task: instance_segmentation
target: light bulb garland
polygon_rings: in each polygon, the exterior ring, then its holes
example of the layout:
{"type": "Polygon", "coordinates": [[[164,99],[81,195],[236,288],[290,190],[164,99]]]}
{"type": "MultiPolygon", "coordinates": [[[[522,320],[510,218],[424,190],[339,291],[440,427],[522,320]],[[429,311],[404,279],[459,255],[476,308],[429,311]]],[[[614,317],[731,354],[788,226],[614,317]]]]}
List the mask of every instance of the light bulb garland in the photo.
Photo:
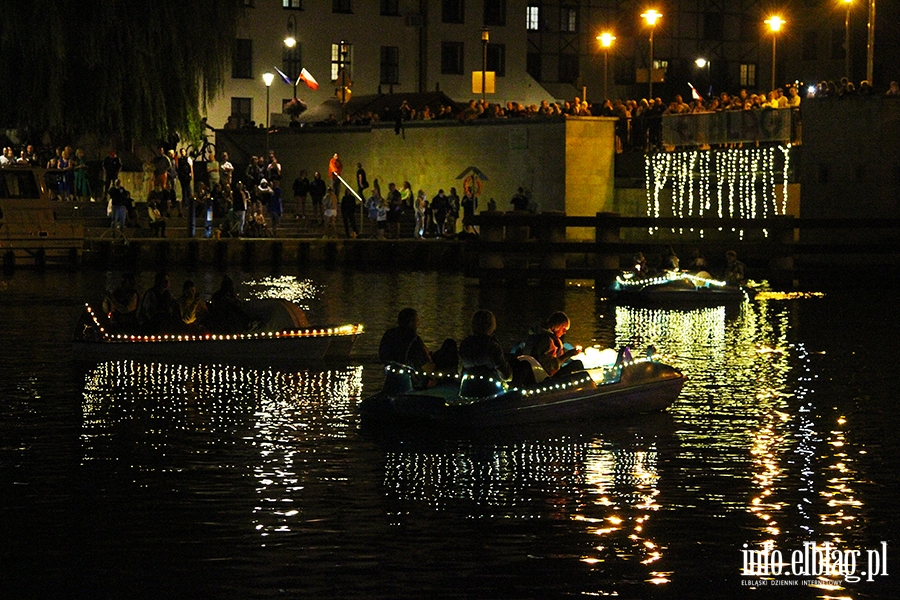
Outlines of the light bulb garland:
{"type": "MultiPolygon", "coordinates": [[[[645,161],[647,215],[657,219],[666,211],[678,218],[704,217],[713,211],[719,218],[754,219],[786,214],[788,193],[787,187],[790,165],[790,144],[771,147],[743,149],[733,148],[710,151],[695,150],[646,154],[645,161]],[[661,200],[662,190],[671,187],[670,204],[665,211],[661,200]],[[777,172],[775,159],[780,156],[782,164],[781,172],[777,172]],[[777,184],[782,186],[781,202],[778,197],[777,184]],[[709,180],[715,172],[714,186],[709,180]]],[[[736,226],[733,230],[743,239],[745,230],[736,226]]],[[[768,229],[763,229],[764,236],[768,237],[768,229]]],[[[650,228],[650,234],[656,233],[656,228],[650,228]]],[[[700,236],[704,238],[704,232],[700,229],[700,236]]]]}
{"type": "Polygon", "coordinates": [[[241,334],[167,334],[147,335],[125,334],[111,334],[102,326],[97,315],[89,304],[85,304],[86,309],[100,335],[101,341],[110,343],[135,342],[143,343],[176,342],[240,341],[249,340],[310,338],[315,337],[332,337],[353,336],[363,333],[364,328],[363,324],[352,324],[335,327],[294,329],[278,331],[256,332],[241,334]]]}
{"type": "Polygon", "coordinates": [[[556,380],[549,378],[542,381],[540,387],[508,387],[507,382],[501,379],[489,376],[463,373],[424,371],[401,365],[391,364],[385,366],[385,372],[400,375],[408,375],[412,377],[429,378],[441,380],[461,380],[461,383],[469,379],[478,379],[503,388],[508,393],[517,392],[527,396],[563,391],[573,388],[585,386],[589,384],[599,386],[614,384],[620,380],[622,370],[627,367],[646,362],[658,362],[654,356],[647,356],[625,359],[613,365],[607,365],[590,369],[580,378],[564,380],[556,380]]]}

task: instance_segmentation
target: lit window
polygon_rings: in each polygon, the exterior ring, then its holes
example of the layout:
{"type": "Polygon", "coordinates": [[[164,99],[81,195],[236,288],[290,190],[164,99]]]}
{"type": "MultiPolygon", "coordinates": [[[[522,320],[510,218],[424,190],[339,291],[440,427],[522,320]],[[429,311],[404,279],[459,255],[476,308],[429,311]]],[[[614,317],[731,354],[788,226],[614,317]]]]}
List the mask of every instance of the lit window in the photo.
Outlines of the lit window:
{"type": "Polygon", "coordinates": [[[573,33],[577,31],[577,11],[573,8],[561,8],[561,25],[560,27],[561,31],[573,33]]]}
{"type": "Polygon", "coordinates": [[[352,44],[341,42],[343,43],[332,44],[331,57],[331,80],[334,81],[341,79],[341,72],[342,68],[348,79],[352,77],[352,44]]]}
{"type": "Polygon", "coordinates": [[[539,20],[540,10],[538,6],[528,6],[526,14],[526,29],[534,31],[539,30],[539,20]]]}
{"type": "Polygon", "coordinates": [[[750,88],[756,87],[756,81],[757,77],[756,72],[756,64],[752,63],[740,63],[739,80],[739,86],[750,88]]]}

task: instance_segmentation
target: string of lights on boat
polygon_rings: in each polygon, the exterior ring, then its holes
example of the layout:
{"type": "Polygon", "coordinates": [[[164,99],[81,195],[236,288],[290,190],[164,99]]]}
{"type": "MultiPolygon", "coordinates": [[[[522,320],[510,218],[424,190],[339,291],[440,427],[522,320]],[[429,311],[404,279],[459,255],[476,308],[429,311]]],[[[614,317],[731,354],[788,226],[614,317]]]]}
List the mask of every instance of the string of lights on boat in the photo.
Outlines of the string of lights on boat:
{"type": "Polygon", "coordinates": [[[90,305],[86,303],[85,307],[93,323],[103,340],[110,342],[164,342],[168,343],[179,342],[230,341],[272,339],[282,339],[345,336],[353,336],[363,333],[365,327],[361,324],[351,324],[334,327],[320,328],[308,328],[263,332],[255,332],[239,334],[166,334],[150,335],[114,334],[107,331],[100,321],[98,316],[90,305]]]}
{"type": "MultiPolygon", "coordinates": [[[[461,384],[467,379],[473,379],[482,380],[501,389],[520,393],[526,396],[532,396],[569,389],[580,388],[593,382],[598,385],[605,385],[615,383],[619,380],[622,370],[629,366],[646,362],[658,361],[659,356],[655,354],[651,356],[643,356],[628,358],[614,365],[585,366],[589,369],[584,376],[568,379],[555,380],[551,378],[546,379],[537,387],[509,387],[507,382],[501,379],[485,375],[454,372],[432,371],[417,370],[408,366],[393,364],[386,365],[384,369],[387,373],[418,378],[439,380],[460,380],[461,384]]],[[[584,355],[572,357],[577,360],[584,355]]]]}
{"type": "Polygon", "coordinates": [[[685,281],[689,282],[696,287],[723,287],[728,284],[724,281],[713,279],[682,271],[667,271],[663,274],[658,276],[645,278],[635,278],[634,273],[630,272],[625,274],[617,275],[616,282],[620,287],[642,287],[665,284],[677,281],[685,281]]]}
{"type": "MultiPolygon", "coordinates": [[[[772,147],[724,149],[713,152],[697,150],[645,154],[645,175],[647,183],[647,215],[658,218],[664,213],[681,218],[712,216],[723,218],[754,219],[786,214],[791,144],[772,147]],[[664,192],[672,189],[668,206],[663,206],[664,192]],[[711,173],[715,173],[715,183],[711,182],[711,173]]],[[[732,228],[743,240],[744,230],[732,228]]],[[[700,238],[704,237],[704,230],[699,230],[700,238]]],[[[658,228],[651,228],[650,232],[654,234],[658,228]]]]}

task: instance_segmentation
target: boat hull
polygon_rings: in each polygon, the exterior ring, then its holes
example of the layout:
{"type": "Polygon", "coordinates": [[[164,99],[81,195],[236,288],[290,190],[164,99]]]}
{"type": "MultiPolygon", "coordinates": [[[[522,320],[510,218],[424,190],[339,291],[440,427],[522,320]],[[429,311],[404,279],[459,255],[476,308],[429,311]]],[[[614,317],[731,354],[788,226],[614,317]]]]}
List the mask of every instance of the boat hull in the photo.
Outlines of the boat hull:
{"type": "Polygon", "coordinates": [[[458,395],[459,386],[454,383],[445,383],[430,389],[399,394],[380,393],[363,401],[358,409],[365,420],[391,424],[427,423],[460,427],[489,427],[618,418],[664,410],[675,402],[684,384],[685,376],[673,367],[657,362],[645,362],[624,367],[621,378],[617,382],[598,385],[581,373],[558,379],[549,379],[531,388],[514,389],[487,399],[463,402],[458,395]]]}

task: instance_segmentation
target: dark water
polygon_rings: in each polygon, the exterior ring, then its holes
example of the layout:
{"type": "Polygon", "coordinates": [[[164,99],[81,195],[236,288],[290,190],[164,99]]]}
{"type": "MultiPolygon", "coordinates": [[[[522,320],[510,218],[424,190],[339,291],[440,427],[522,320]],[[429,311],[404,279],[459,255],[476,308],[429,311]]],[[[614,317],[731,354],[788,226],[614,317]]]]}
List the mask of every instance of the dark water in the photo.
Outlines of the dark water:
{"type": "MultiPolygon", "coordinates": [[[[587,286],[552,293],[531,288],[485,290],[455,274],[317,273],[279,279],[235,271],[241,292],[291,294],[308,306],[311,321],[362,321],[368,326],[350,365],[268,367],[265,358],[244,365],[146,363],[128,360],[82,361],[67,342],[81,305],[116,279],[107,273],[20,273],[0,283],[0,452],[0,598],[771,598],[894,598],[900,593],[898,509],[897,326],[898,303],[893,292],[829,293],[822,297],[755,301],[739,308],[678,311],[614,308],[587,286]],[[690,377],[680,400],[666,413],[633,420],[463,434],[360,431],[355,404],[380,385],[381,373],[374,361],[379,336],[406,304],[419,307],[425,341],[435,348],[445,336],[464,336],[472,310],[485,306],[498,314],[500,337],[511,343],[551,310],[564,309],[574,321],[568,338],[586,345],[653,344],[690,377]],[[831,585],[800,586],[813,576],[756,577],[742,574],[745,549],[756,550],[770,540],[790,571],[792,551],[828,542],[849,556],[858,549],[857,564],[844,563],[844,574],[879,571],[854,583],[834,576],[831,585]],[[886,555],[887,565],[870,564],[886,555]]],[[[209,292],[218,284],[218,273],[172,273],[175,286],[188,276],[209,292]]]]}

